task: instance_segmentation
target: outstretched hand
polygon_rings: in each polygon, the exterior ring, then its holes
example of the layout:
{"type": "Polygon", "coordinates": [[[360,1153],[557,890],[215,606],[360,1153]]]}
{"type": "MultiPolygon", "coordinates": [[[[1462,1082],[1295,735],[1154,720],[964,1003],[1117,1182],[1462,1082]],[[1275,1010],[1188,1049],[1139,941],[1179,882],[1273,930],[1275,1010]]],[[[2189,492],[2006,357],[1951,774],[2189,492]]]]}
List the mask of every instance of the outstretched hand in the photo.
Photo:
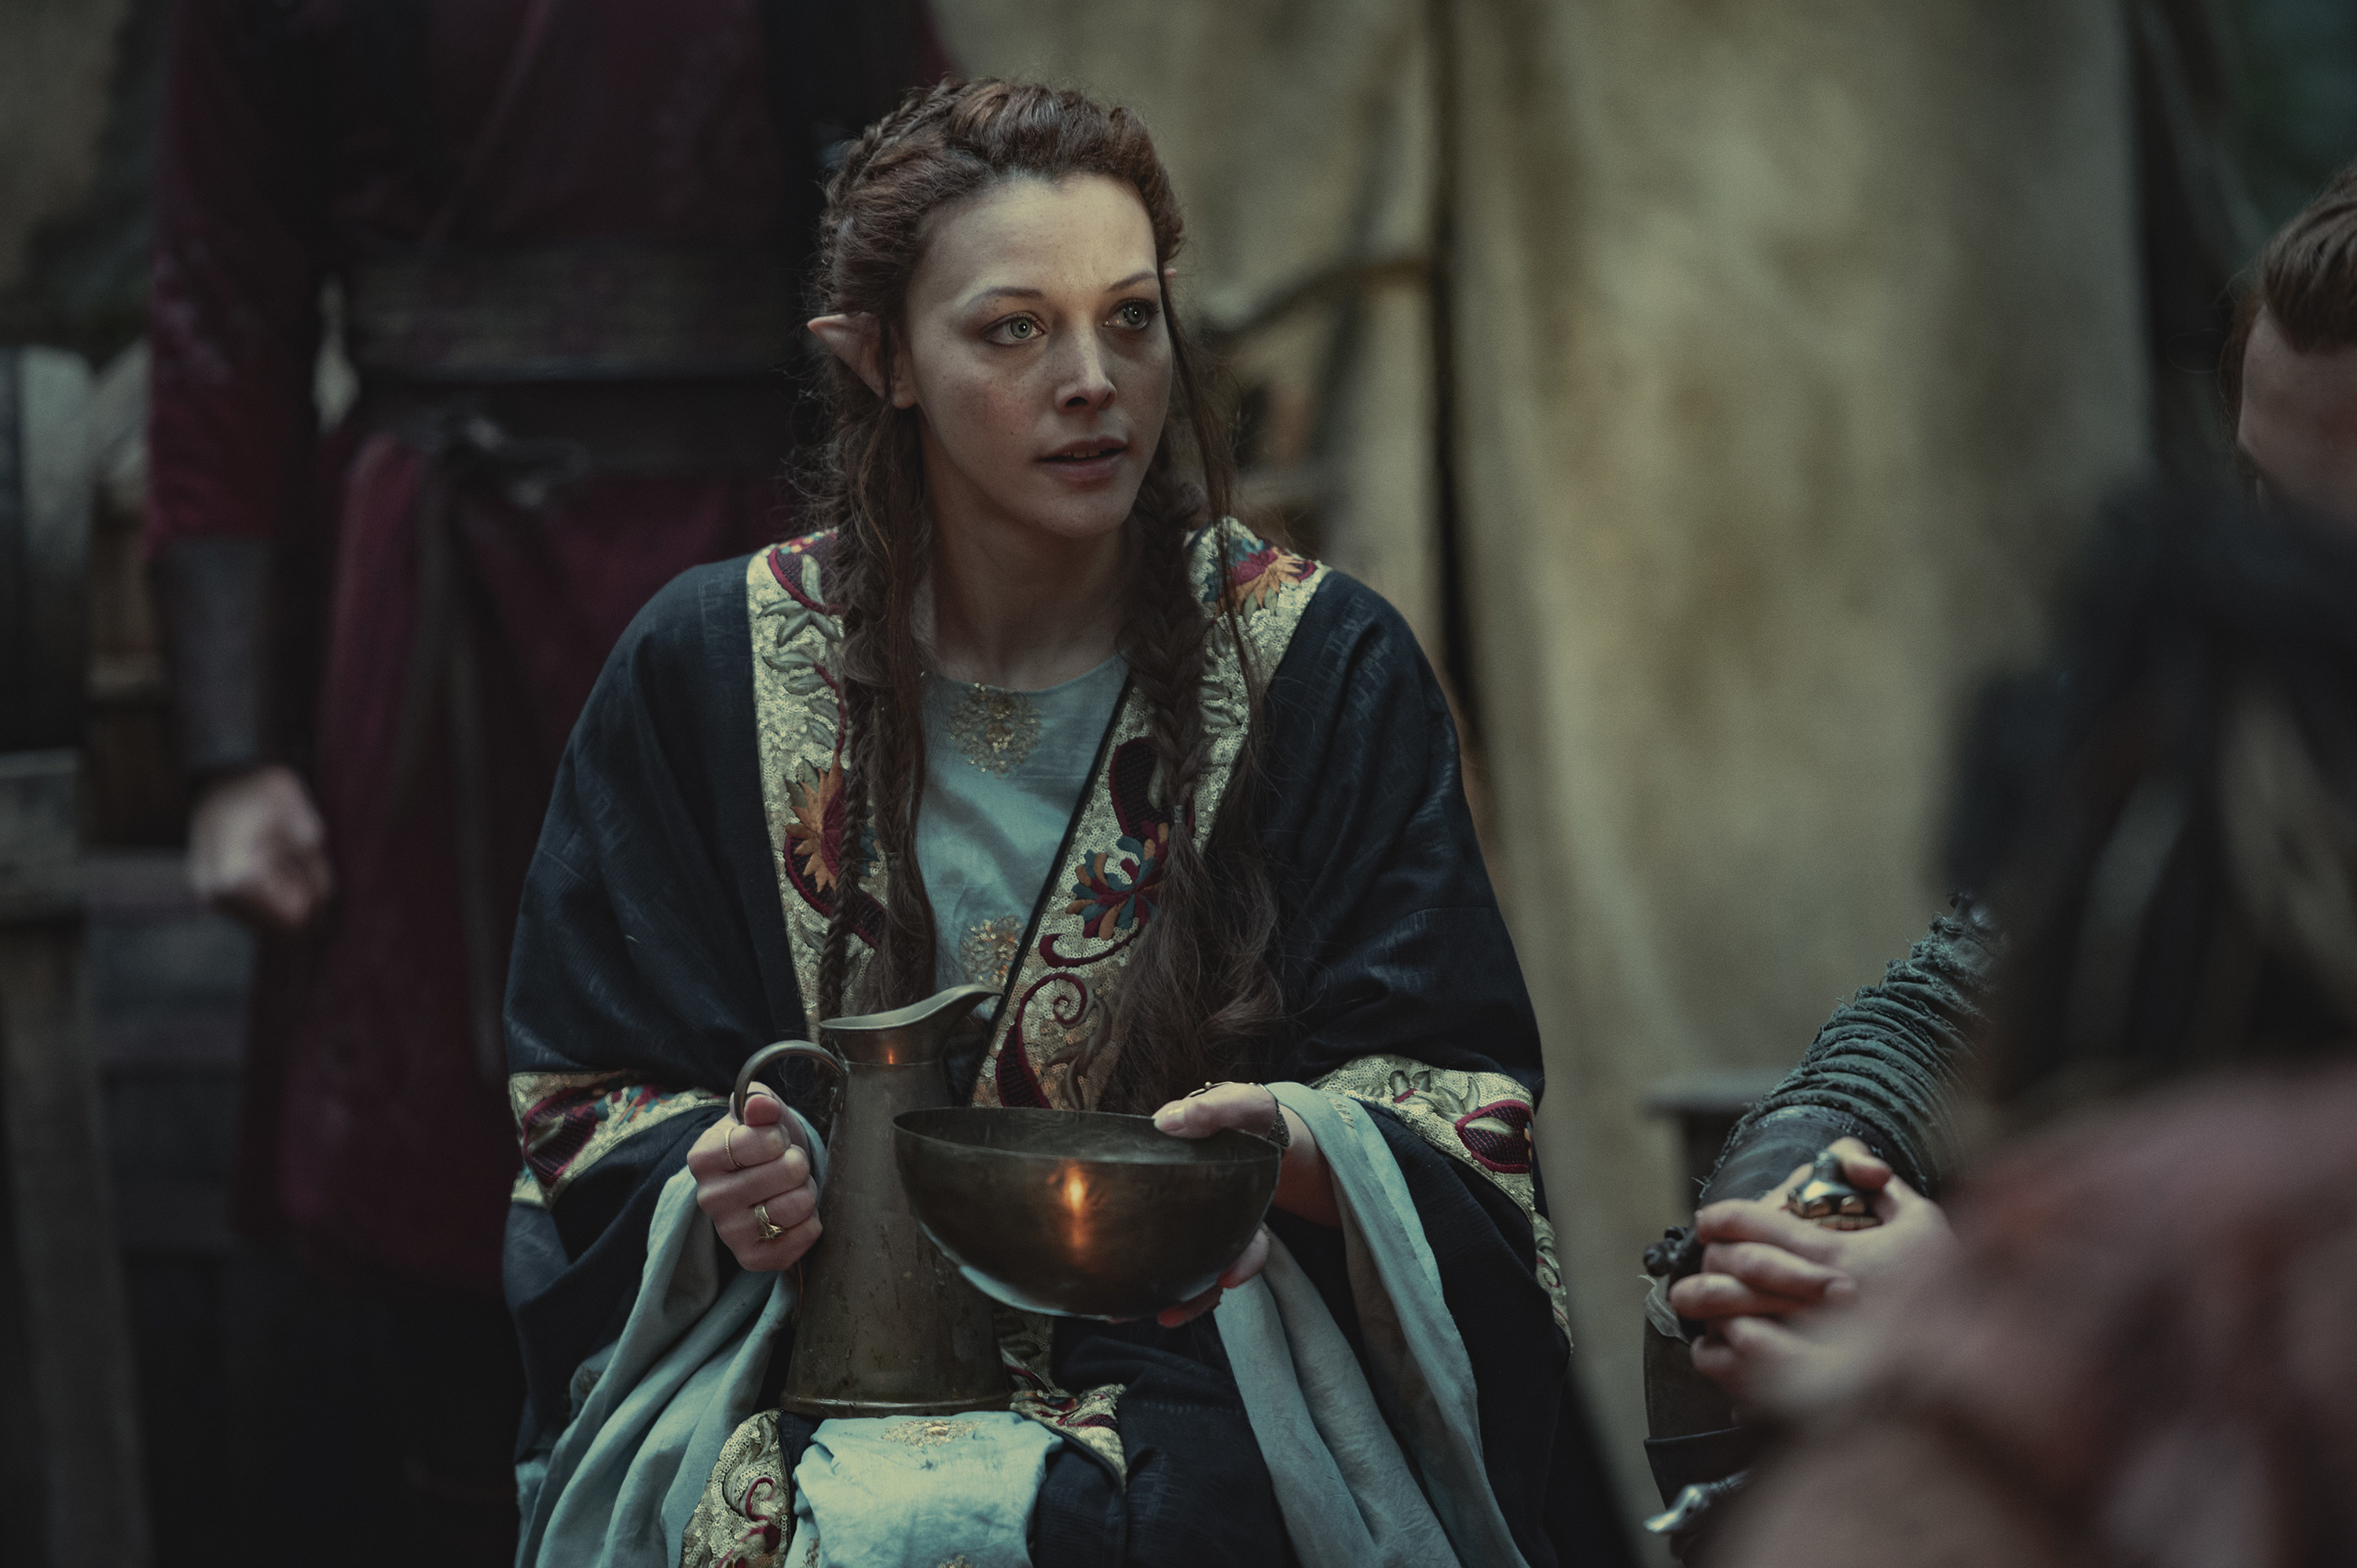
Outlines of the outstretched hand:
{"type": "MultiPolygon", "coordinates": [[[[1329,1169],[1313,1134],[1299,1117],[1283,1108],[1266,1085],[1243,1082],[1222,1083],[1166,1103],[1154,1113],[1157,1128],[1178,1137],[1199,1138],[1230,1127],[1265,1136],[1281,1116],[1292,1137],[1283,1157],[1274,1206],[1324,1225],[1340,1225],[1340,1216],[1329,1169]]],[[[1215,1307],[1224,1291],[1246,1283],[1264,1268],[1271,1241],[1263,1227],[1222,1274],[1216,1286],[1199,1297],[1159,1313],[1156,1320],[1165,1327],[1176,1327],[1215,1307]]]]}
{"type": "Polygon", "coordinates": [[[743,1122],[727,1114],[700,1135],[687,1155],[687,1168],[697,1177],[697,1202],[740,1264],[748,1272],[775,1272],[789,1268],[805,1255],[820,1236],[816,1187],[808,1154],[796,1143],[783,1101],[763,1085],[756,1084],[747,1104],[743,1122]],[[765,1240],[754,1206],[759,1204],[780,1234],[765,1240]]]}

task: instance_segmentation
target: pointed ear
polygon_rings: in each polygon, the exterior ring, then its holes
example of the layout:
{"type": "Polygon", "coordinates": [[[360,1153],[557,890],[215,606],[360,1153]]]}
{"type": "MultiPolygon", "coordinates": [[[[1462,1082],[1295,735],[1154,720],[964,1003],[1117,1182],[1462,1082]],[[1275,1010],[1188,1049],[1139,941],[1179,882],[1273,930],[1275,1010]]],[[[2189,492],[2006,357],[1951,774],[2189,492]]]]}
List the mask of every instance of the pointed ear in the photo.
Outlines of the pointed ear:
{"type": "Polygon", "coordinates": [[[816,317],[806,323],[807,328],[880,398],[886,394],[878,357],[880,335],[875,317],[865,313],[844,313],[816,317]]]}

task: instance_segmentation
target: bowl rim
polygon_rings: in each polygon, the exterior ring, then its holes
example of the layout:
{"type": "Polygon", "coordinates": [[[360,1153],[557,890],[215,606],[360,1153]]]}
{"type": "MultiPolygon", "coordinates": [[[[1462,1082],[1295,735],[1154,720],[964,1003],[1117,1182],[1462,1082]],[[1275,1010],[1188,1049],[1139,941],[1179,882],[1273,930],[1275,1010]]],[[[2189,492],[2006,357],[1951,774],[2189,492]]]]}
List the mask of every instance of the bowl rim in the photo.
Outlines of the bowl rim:
{"type": "Polygon", "coordinates": [[[1000,1115],[1095,1118],[1137,1124],[1171,1143],[1218,1154],[1217,1159],[1167,1163],[1173,1167],[1190,1163],[1206,1167],[1249,1167],[1265,1162],[1272,1166],[1281,1165],[1284,1151],[1273,1142],[1236,1128],[1221,1128],[1200,1139],[1183,1139],[1155,1127],[1151,1117],[1121,1112],[1068,1110],[1051,1107],[964,1106],[922,1108],[900,1112],[893,1118],[894,1135],[960,1151],[967,1151],[1021,1160],[1149,1167],[1161,1162],[1058,1153],[1042,1150],[993,1147],[909,1126],[910,1119],[954,1114],[960,1117],[1000,1115]]]}

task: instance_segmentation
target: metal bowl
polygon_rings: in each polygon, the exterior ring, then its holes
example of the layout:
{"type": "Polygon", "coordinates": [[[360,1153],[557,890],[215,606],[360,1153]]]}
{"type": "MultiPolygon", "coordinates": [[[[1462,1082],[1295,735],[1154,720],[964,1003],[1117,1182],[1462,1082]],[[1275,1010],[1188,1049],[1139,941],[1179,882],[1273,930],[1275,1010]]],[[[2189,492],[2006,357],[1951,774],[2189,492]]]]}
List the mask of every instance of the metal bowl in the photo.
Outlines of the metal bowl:
{"type": "Polygon", "coordinates": [[[1282,1155],[1267,1141],[1230,1128],[1196,1140],[1162,1133],[1147,1117],[1048,1110],[960,1107],[905,1112],[894,1121],[897,1165],[913,1211],[929,1237],[976,1287],[1008,1305],[1056,1315],[1118,1318],[1145,1317],[1202,1294],[1249,1242],[1275,1190],[1282,1155]]]}

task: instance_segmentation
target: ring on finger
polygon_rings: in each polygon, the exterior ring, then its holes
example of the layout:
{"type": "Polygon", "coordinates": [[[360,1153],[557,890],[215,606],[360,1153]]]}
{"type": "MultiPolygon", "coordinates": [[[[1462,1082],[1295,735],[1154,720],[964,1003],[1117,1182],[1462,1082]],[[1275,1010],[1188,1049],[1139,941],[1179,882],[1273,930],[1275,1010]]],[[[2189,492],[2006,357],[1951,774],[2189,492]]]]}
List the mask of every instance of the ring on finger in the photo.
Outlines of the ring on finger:
{"type": "Polygon", "coordinates": [[[764,1242],[775,1241],[785,1234],[784,1229],[776,1225],[768,1215],[765,1202],[757,1202],[752,1210],[757,1222],[757,1230],[760,1240],[764,1242]]]}
{"type": "Polygon", "coordinates": [[[728,1160],[732,1171],[740,1171],[746,1168],[733,1153],[733,1139],[735,1132],[744,1130],[741,1122],[730,1127],[724,1138],[724,1151],[728,1160]]]}

